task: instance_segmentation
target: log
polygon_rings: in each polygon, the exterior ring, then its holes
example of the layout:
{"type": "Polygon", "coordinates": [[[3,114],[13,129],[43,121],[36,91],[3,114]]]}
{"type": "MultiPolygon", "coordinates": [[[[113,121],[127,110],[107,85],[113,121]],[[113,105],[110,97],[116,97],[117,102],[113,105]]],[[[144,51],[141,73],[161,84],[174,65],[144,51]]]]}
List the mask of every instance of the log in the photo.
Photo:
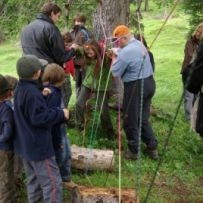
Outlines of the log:
{"type": "MultiPolygon", "coordinates": [[[[82,186],[78,186],[78,187],[73,189],[71,195],[71,203],[119,203],[119,190],[116,188],[99,188],[82,186]]],[[[139,199],[137,196],[135,189],[122,189],[121,192],[121,199],[120,203],[139,203],[139,199]]]]}
{"type": "Polygon", "coordinates": [[[88,149],[83,147],[79,147],[75,145],[72,145],[71,147],[72,159],[72,167],[77,169],[88,170],[104,170],[111,171],[113,170],[114,162],[114,152],[111,150],[106,150],[92,149],[88,149]]]}

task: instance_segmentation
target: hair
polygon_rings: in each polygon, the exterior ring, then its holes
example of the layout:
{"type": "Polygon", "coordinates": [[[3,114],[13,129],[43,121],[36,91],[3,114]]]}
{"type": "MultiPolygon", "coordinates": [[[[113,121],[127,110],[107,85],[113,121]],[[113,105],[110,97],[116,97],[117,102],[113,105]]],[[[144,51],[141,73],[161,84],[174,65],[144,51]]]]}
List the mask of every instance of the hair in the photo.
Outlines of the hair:
{"type": "Polygon", "coordinates": [[[202,29],[203,32],[203,23],[200,23],[196,28],[192,34],[192,37],[195,37],[196,33],[197,33],[198,29],[202,29]]]}
{"type": "Polygon", "coordinates": [[[18,81],[18,79],[14,77],[9,75],[6,75],[4,76],[9,83],[13,91],[14,91],[17,85],[18,81]]]}
{"type": "Polygon", "coordinates": [[[46,67],[42,76],[42,82],[44,83],[48,83],[53,85],[57,85],[56,84],[61,82],[64,81],[65,77],[65,73],[62,67],[56,64],[52,63],[53,64],[48,64],[46,67]]]}
{"type": "Polygon", "coordinates": [[[54,14],[60,13],[62,11],[60,7],[56,4],[54,3],[49,2],[47,3],[46,3],[42,6],[41,11],[43,13],[49,15],[47,16],[51,16],[52,11],[54,14]]]}
{"type": "Polygon", "coordinates": [[[90,49],[92,49],[96,55],[97,65],[96,63],[95,71],[96,75],[98,73],[101,66],[102,60],[102,50],[100,46],[97,41],[93,39],[89,39],[83,46],[84,50],[84,55],[86,60],[86,64],[88,64],[91,59],[88,57],[85,51],[85,50],[90,49]]]}
{"type": "Polygon", "coordinates": [[[82,13],[78,13],[74,16],[73,20],[74,22],[77,21],[84,23],[86,23],[86,18],[84,14],[82,13]]]}
{"type": "Polygon", "coordinates": [[[61,33],[63,39],[65,43],[69,43],[73,42],[73,37],[72,37],[70,32],[66,31],[65,31],[61,33]]]}
{"type": "Polygon", "coordinates": [[[143,35],[141,34],[135,34],[134,36],[137,40],[142,41],[142,42],[147,49],[148,47],[147,43],[143,35]]]}

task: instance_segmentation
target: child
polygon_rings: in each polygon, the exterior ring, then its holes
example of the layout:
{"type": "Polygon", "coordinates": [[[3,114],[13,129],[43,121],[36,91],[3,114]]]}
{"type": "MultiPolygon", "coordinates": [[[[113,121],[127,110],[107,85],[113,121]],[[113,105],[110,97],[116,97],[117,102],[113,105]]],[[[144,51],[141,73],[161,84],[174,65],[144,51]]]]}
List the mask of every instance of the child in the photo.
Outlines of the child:
{"type": "Polygon", "coordinates": [[[14,128],[13,111],[11,106],[8,100],[9,97],[11,97],[11,89],[12,89],[10,85],[4,76],[0,75],[0,161],[1,159],[0,166],[0,181],[1,179],[0,188],[0,202],[3,203],[13,203],[14,201],[14,173],[13,169],[14,159],[13,146],[14,128]]]}
{"type": "MultiPolygon", "coordinates": [[[[19,156],[15,155],[14,156],[14,179],[16,188],[17,188],[23,185],[22,177],[23,169],[23,165],[22,160],[19,156]]],[[[9,75],[5,75],[5,79],[6,78],[8,82],[11,87],[12,91],[11,89],[11,94],[9,98],[10,99],[10,103],[13,110],[13,104],[14,106],[13,101],[14,91],[16,87],[18,82],[17,78],[14,77],[9,75]]],[[[16,192],[16,198],[18,197],[17,190],[16,192]]]]}
{"type": "MultiPolygon", "coordinates": [[[[59,167],[62,179],[64,186],[71,188],[75,187],[76,185],[71,180],[71,154],[69,140],[68,141],[65,125],[63,124],[58,123],[52,127],[52,131],[53,143],[56,159],[57,163],[59,167]]],[[[60,88],[64,82],[65,76],[65,74],[63,70],[59,65],[55,64],[49,64],[46,68],[43,74],[42,80],[47,89],[48,88],[49,88],[51,93],[46,97],[48,107],[59,107],[63,105],[63,101],[61,99],[61,92],[60,88]]]]}
{"type": "MultiPolygon", "coordinates": [[[[72,37],[75,43],[81,46],[90,38],[89,33],[85,26],[86,21],[86,17],[81,13],[77,13],[73,20],[74,26],[72,31],[71,32],[72,37]]],[[[74,60],[75,67],[76,91],[76,95],[78,98],[81,89],[82,83],[83,80],[85,76],[85,72],[82,65],[83,61],[83,57],[81,56],[77,56],[77,53],[76,56],[74,60]]]]}
{"type": "Polygon", "coordinates": [[[15,153],[23,158],[23,163],[27,179],[27,183],[28,201],[31,202],[41,202],[39,201],[61,203],[62,201],[62,182],[58,167],[55,159],[51,132],[52,126],[68,119],[68,113],[67,109],[62,109],[54,107],[50,108],[47,106],[46,101],[37,86],[41,71],[43,67],[39,60],[34,55],[23,55],[17,62],[16,68],[19,78],[19,82],[15,91],[14,100],[14,116],[17,134],[14,140],[14,145],[15,153]]]}
{"type": "MultiPolygon", "coordinates": [[[[64,72],[65,70],[66,77],[65,81],[62,86],[62,94],[65,106],[68,107],[69,102],[72,94],[72,90],[71,86],[70,75],[70,73],[75,81],[75,69],[73,59],[72,59],[68,61],[64,64],[64,72]]],[[[70,33],[68,32],[63,32],[62,35],[63,41],[64,39],[65,48],[66,50],[70,50],[71,44],[72,46],[73,39],[70,33]]]]}
{"type": "Polygon", "coordinates": [[[94,40],[90,40],[84,44],[83,49],[84,47],[84,52],[86,59],[86,75],[82,85],[81,92],[77,100],[76,105],[76,116],[77,122],[80,126],[77,127],[82,128],[84,124],[84,116],[86,103],[87,101],[90,97],[92,92],[96,92],[97,94],[99,82],[100,77],[101,69],[102,68],[102,74],[98,98],[98,106],[99,110],[101,109],[102,101],[104,96],[104,100],[102,108],[101,119],[101,123],[104,130],[106,130],[106,134],[107,134],[109,139],[113,139],[116,137],[115,136],[111,120],[108,109],[107,98],[105,91],[105,89],[109,72],[110,68],[110,63],[109,59],[105,57],[103,66],[101,67],[102,63],[102,51],[100,47],[96,41],[94,40]]]}

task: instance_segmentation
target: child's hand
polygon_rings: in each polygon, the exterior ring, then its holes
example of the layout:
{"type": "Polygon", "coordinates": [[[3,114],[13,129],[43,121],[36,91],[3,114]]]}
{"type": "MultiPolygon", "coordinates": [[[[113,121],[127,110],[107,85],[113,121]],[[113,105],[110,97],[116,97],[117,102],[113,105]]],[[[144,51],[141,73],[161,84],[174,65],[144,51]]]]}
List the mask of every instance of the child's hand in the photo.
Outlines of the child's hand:
{"type": "Polygon", "coordinates": [[[112,59],[113,55],[113,51],[110,49],[109,48],[106,52],[106,56],[111,59],[112,59]]]}
{"type": "Polygon", "coordinates": [[[67,121],[69,118],[69,110],[67,109],[63,109],[64,115],[64,116],[66,119],[67,121]]]}
{"type": "Polygon", "coordinates": [[[51,94],[51,89],[47,88],[44,88],[42,91],[43,96],[47,96],[51,94]]]}
{"type": "Polygon", "coordinates": [[[74,43],[73,43],[70,48],[73,48],[75,50],[79,49],[79,45],[78,45],[74,43]]]}

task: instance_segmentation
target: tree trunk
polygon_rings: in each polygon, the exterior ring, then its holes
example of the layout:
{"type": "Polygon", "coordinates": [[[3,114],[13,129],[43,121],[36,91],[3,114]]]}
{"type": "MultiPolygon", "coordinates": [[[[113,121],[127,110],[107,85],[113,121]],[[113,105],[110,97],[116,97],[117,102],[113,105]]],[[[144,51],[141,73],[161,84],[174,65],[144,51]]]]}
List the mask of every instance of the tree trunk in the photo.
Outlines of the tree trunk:
{"type": "MultiPolygon", "coordinates": [[[[115,188],[92,188],[83,186],[79,186],[79,187],[73,189],[72,192],[71,199],[71,203],[100,203],[98,202],[107,203],[118,203],[119,201],[119,190],[115,188]]],[[[139,203],[139,199],[134,189],[122,189],[121,192],[121,201],[119,202],[126,203],[139,203]]]]}
{"type": "Polygon", "coordinates": [[[72,145],[71,147],[72,159],[72,167],[78,169],[87,170],[85,169],[92,170],[98,170],[96,169],[103,170],[113,171],[114,161],[114,152],[111,150],[104,150],[94,149],[90,149],[79,147],[75,145],[72,145]]]}
{"type": "Polygon", "coordinates": [[[144,9],[146,12],[149,11],[149,1],[147,0],[145,0],[145,4],[144,9]]]}
{"type": "Polygon", "coordinates": [[[105,34],[108,37],[112,36],[113,29],[118,25],[121,24],[128,24],[129,12],[129,4],[130,6],[129,0],[101,0],[99,1],[103,3],[98,4],[98,5],[94,13],[93,14],[93,27],[94,31],[93,31],[97,39],[104,39],[105,34]],[[104,28],[103,30],[102,26],[103,24],[104,28]],[[101,11],[102,9],[102,13],[101,11]]]}

